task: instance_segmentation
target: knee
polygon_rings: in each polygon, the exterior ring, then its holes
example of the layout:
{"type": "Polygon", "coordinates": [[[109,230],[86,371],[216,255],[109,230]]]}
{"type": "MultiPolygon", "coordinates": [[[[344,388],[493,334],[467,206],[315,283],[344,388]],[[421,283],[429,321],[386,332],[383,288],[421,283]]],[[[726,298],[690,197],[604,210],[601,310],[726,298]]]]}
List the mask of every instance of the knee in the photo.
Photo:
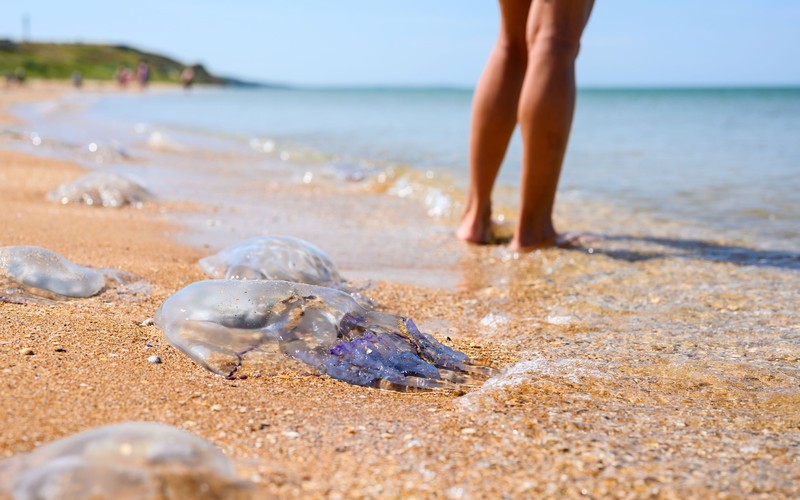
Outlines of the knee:
{"type": "Polygon", "coordinates": [[[528,58],[528,46],[525,37],[501,36],[498,39],[496,47],[500,50],[507,59],[520,62],[524,64],[528,58]]]}
{"type": "Polygon", "coordinates": [[[546,57],[550,59],[570,62],[577,58],[580,47],[580,36],[551,30],[539,30],[527,34],[526,40],[529,54],[534,54],[546,57]]]}

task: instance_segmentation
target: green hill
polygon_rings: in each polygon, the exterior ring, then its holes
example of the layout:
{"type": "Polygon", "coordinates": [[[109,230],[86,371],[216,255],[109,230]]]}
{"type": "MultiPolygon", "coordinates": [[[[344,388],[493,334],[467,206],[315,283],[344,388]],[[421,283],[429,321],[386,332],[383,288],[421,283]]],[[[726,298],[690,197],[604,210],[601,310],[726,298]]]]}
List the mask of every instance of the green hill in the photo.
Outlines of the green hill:
{"type": "MultiPolygon", "coordinates": [[[[17,43],[7,40],[0,40],[0,74],[23,67],[28,78],[58,79],[69,79],[74,71],[79,71],[85,80],[111,80],[118,68],[123,65],[135,70],[136,65],[142,60],[146,61],[150,67],[152,81],[171,82],[179,82],[181,73],[187,65],[165,56],[142,51],[125,45],[40,43],[28,42],[17,43]]],[[[235,83],[224,78],[211,75],[202,65],[192,65],[197,83],[235,83]]]]}

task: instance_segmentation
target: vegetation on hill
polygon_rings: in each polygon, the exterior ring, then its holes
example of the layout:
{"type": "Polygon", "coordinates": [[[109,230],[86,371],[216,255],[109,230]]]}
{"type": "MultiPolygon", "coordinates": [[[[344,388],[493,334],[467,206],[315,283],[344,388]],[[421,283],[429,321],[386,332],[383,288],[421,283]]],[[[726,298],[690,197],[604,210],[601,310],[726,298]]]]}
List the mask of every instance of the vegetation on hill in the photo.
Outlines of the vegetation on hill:
{"type": "MultiPolygon", "coordinates": [[[[151,81],[179,82],[181,73],[187,65],[165,56],[147,52],[123,45],[86,44],[80,43],[43,43],[25,42],[17,43],[7,40],[0,40],[0,74],[7,72],[15,72],[19,67],[24,69],[26,77],[50,79],[69,79],[74,71],[79,71],[84,79],[97,80],[112,79],[119,68],[125,66],[134,70],[137,64],[143,60],[150,66],[151,81]]],[[[236,83],[227,79],[212,75],[201,65],[190,65],[194,71],[194,81],[198,83],[236,83]]]]}

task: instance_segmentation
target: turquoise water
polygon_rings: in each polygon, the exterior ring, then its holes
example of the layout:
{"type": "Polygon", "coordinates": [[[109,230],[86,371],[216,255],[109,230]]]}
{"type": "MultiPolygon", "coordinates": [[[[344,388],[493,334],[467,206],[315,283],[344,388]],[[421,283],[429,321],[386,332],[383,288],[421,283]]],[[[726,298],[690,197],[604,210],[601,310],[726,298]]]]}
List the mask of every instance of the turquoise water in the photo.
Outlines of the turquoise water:
{"type": "MultiPolygon", "coordinates": [[[[597,89],[580,91],[573,132],[560,185],[560,199],[608,202],[675,221],[732,232],[735,236],[796,249],[800,242],[800,88],[788,89],[597,89]]],[[[460,189],[465,187],[471,91],[460,89],[309,89],[221,88],[176,92],[114,94],[88,98],[88,121],[82,119],[80,128],[68,119],[40,118],[37,126],[73,142],[110,141],[128,146],[142,140],[131,130],[154,130],[191,148],[263,150],[291,162],[340,162],[380,167],[403,166],[452,172],[460,189]]],[[[517,183],[521,153],[519,137],[513,138],[499,181],[512,186],[517,183]]]]}
{"type": "MultiPolygon", "coordinates": [[[[800,220],[800,89],[612,89],[581,91],[561,185],[562,192],[594,199],[612,199],[635,207],[725,227],[772,224],[776,237],[797,237],[800,220]]],[[[209,132],[273,141],[290,151],[315,152],[328,159],[447,169],[466,175],[471,91],[454,89],[347,89],[293,90],[271,89],[213,89],[184,94],[170,93],[114,96],[98,102],[92,112],[101,117],[209,132]]],[[[510,146],[500,181],[512,185],[517,182],[521,152],[518,136],[510,146]]]]}
{"type": "Polygon", "coordinates": [[[155,93],[147,95],[124,95],[103,99],[92,110],[98,117],[164,125],[177,128],[220,132],[246,138],[272,139],[293,151],[315,152],[340,161],[356,161],[365,160],[381,164],[405,164],[426,168],[451,168],[465,165],[471,91],[462,90],[444,90],[336,89],[324,90],[240,89],[232,88],[194,91],[190,93],[155,93]]]}

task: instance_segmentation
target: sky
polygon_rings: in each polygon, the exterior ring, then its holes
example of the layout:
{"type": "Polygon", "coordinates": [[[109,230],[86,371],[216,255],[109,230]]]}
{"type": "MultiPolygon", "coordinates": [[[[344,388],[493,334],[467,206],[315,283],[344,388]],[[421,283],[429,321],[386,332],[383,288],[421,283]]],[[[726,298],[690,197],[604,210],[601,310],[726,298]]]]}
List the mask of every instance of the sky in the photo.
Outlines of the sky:
{"type": "MultiPolygon", "coordinates": [[[[119,43],[162,53],[186,63],[200,62],[217,74],[255,81],[316,86],[366,85],[431,85],[472,87],[478,79],[497,34],[499,18],[496,0],[230,0],[225,2],[202,0],[142,0],[122,2],[99,0],[3,0],[0,37],[18,40],[23,36],[23,17],[28,16],[30,39],[40,41],[119,43]]],[[[800,44],[800,0],[597,0],[583,39],[578,65],[578,81],[580,86],[705,86],[800,85],[800,64],[796,55],[800,44]]]]}

